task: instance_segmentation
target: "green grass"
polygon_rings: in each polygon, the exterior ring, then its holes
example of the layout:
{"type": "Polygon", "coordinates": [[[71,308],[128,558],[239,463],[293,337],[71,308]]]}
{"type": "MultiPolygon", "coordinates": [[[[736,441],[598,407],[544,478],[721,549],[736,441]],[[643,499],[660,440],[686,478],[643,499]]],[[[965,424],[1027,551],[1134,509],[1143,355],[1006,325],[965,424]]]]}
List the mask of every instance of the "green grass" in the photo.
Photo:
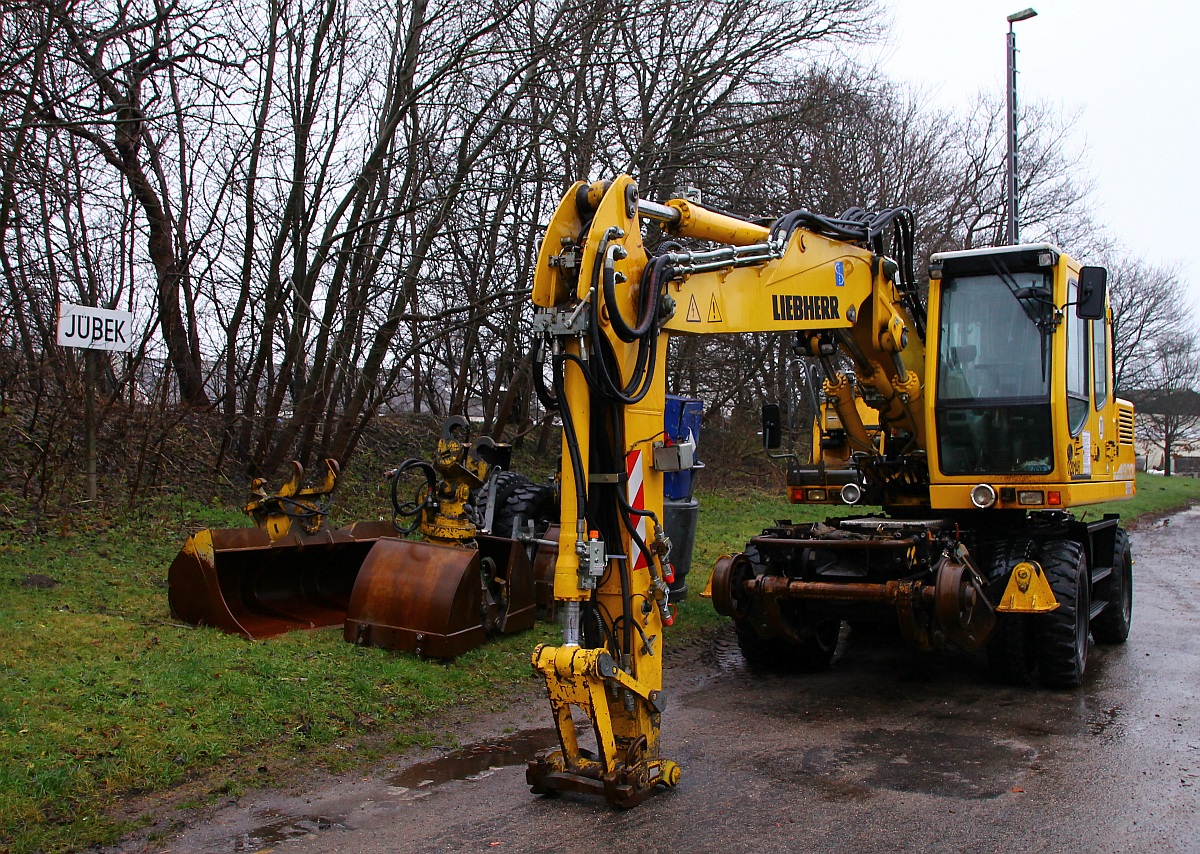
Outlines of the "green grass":
{"type": "MultiPolygon", "coordinates": [[[[345,644],[338,629],[295,633],[252,643],[212,630],[180,627],[167,614],[166,569],[188,532],[202,526],[241,526],[246,517],[226,507],[164,496],[139,513],[113,518],[85,513],[59,519],[54,530],[36,535],[0,532],[0,842],[0,851],[55,851],[113,841],[131,827],[113,819],[114,807],[131,793],[164,791],[186,780],[203,780],[213,798],[272,783],[259,767],[283,770],[315,764],[337,770],[377,760],[386,751],[444,736],[435,724],[438,714],[453,708],[502,707],[510,696],[537,684],[527,660],[533,645],[558,636],[552,626],[492,641],[448,665],[345,644]],[[60,582],[49,590],[26,586],[21,581],[35,572],[60,582]]],[[[743,549],[747,540],[779,517],[802,523],[849,512],[848,508],[794,506],[773,492],[700,490],[701,509],[687,601],[683,603],[672,637],[681,641],[723,620],[700,595],[718,556],[743,549]]],[[[1200,499],[1200,479],[1140,477],[1135,500],[1088,508],[1089,513],[1120,512],[1125,518],[1171,511],[1200,499]]]]}
{"type": "Polygon", "coordinates": [[[4,534],[0,542],[0,750],[0,850],[31,851],[76,848],[113,840],[128,828],[108,818],[113,806],[127,794],[163,790],[199,773],[224,768],[212,792],[235,794],[263,779],[256,769],[312,760],[331,768],[371,759],[363,752],[421,741],[432,715],[453,708],[501,705],[516,689],[535,685],[528,657],[532,646],[554,634],[549,627],[493,641],[448,665],[344,643],[339,629],[294,633],[253,643],[213,630],[181,627],[168,617],[165,570],[184,539],[181,529],[202,520],[215,526],[245,524],[241,515],[185,502],[168,506],[171,514],[125,522],[76,516],[74,528],[31,540],[4,534]],[[21,580],[33,572],[61,582],[48,590],[23,585],[21,580]]]}
{"type": "Polygon", "coordinates": [[[1075,512],[1082,518],[1097,518],[1106,513],[1119,513],[1124,520],[1132,520],[1144,516],[1165,514],[1185,507],[1200,500],[1200,478],[1180,477],[1167,477],[1144,474],[1137,474],[1136,493],[1132,499],[1111,502],[1080,508],[1075,512]]]}

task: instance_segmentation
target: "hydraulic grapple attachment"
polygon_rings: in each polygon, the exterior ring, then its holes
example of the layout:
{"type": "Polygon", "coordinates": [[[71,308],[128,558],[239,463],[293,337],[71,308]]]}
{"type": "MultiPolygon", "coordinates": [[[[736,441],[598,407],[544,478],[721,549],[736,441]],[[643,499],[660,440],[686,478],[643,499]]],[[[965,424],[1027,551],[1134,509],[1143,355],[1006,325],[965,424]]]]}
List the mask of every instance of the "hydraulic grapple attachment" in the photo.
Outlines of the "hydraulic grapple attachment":
{"type": "Polygon", "coordinates": [[[266,494],[261,478],[252,484],[254,496],[244,510],[255,520],[256,528],[204,529],[188,539],[168,570],[168,596],[172,616],[190,625],[210,626],[251,639],[268,637],[288,631],[335,625],[343,622],[358,569],[379,536],[393,534],[391,523],[360,523],[337,530],[328,528],[326,514],[339,472],[336,461],[326,459],[324,480],[317,487],[302,489],[303,467],[294,462],[292,478],[275,494],[266,494]]]}
{"type": "Polygon", "coordinates": [[[450,659],[481,644],[489,632],[511,633],[531,628],[535,620],[533,568],[522,544],[517,540],[478,533],[469,504],[471,491],[482,486],[495,465],[504,465],[505,449],[485,437],[469,444],[467,420],[457,416],[446,421],[433,463],[408,459],[393,472],[393,500],[398,534],[420,533],[424,541],[391,537],[380,539],[367,557],[355,583],[345,623],[344,635],[347,642],[413,652],[428,657],[450,659]],[[399,498],[397,484],[406,472],[420,472],[424,477],[413,500],[406,503],[399,498]],[[402,517],[413,520],[404,526],[402,517]]]}

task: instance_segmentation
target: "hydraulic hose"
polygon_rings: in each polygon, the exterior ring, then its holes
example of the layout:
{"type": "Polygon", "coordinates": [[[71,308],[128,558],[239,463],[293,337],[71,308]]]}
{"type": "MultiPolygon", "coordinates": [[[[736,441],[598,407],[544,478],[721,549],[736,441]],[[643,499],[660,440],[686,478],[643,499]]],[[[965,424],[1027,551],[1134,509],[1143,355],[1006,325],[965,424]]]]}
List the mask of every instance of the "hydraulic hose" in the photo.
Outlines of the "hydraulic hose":
{"type": "MultiPolygon", "coordinates": [[[[577,520],[586,520],[586,474],[579,448],[576,429],[569,405],[560,406],[560,415],[563,425],[564,438],[571,464],[576,493],[577,511],[577,520]]],[[[586,373],[586,369],[577,356],[566,354],[553,357],[552,366],[555,399],[561,402],[566,400],[564,386],[565,362],[571,360],[577,363],[586,373]]]]}
{"type": "Polygon", "coordinates": [[[398,493],[400,480],[408,471],[419,470],[425,476],[427,488],[431,494],[437,489],[437,474],[433,466],[426,461],[412,458],[404,460],[393,472],[391,479],[391,500],[393,508],[392,525],[397,531],[406,535],[413,533],[420,524],[422,511],[427,502],[420,499],[421,489],[420,486],[413,501],[401,504],[398,493]],[[414,519],[409,525],[401,525],[398,520],[402,517],[414,519]]]}
{"type": "Polygon", "coordinates": [[[539,336],[535,338],[531,357],[533,382],[535,393],[540,403],[546,410],[556,412],[560,407],[560,399],[547,387],[543,371],[543,360],[545,344],[544,339],[539,336]]]}
{"type": "Polygon", "coordinates": [[[623,342],[630,343],[642,339],[651,331],[657,318],[660,295],[660,289],[648,286],[647,277],[643,275],[639,297],[640,303],[639,318],[636,326],[630,326],[624,318],[617,306],[615,287],[616,272],[612,263],[627,256],[626,251],[620,245],[606,246],[603,242],[601,247],[603,254],[598,254],[597,259],[603,259],[600,272],[604,297],[613,331],[623,342]]]}

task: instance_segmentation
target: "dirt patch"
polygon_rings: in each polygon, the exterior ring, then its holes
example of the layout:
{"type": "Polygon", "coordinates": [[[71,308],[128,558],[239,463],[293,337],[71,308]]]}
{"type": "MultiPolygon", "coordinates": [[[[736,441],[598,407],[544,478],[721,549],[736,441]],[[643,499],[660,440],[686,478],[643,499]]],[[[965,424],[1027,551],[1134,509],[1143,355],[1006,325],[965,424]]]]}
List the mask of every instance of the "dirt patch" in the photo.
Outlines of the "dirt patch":
{"type": "Polygon", "coordinates": [[[21,578],[19,582],[22,587],[42,589],[50,589],[59,585],[59,581],[51,577],[41,574],[29,574],[21,578]]]}

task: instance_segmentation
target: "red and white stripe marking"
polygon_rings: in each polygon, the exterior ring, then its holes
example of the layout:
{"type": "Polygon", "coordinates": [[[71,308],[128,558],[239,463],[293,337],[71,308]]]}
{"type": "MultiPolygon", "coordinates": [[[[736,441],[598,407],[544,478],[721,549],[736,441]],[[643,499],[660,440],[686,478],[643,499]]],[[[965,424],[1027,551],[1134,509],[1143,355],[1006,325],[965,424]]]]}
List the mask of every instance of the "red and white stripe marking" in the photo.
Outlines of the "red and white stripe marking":
{"type": "MultiPolygon", "coordinates": [[[[645,495],[642,450],[635,450],[627,453],[627,495],[630,506],[637,510],[645,510],[645,495]]],[[[630,542],[630,568],[634,570],[648,566],[648,559],[636,543],[630,542]]],[[[630,521],[644,543],[647,539],[647,517],[631,514],[630,521]]]]}

